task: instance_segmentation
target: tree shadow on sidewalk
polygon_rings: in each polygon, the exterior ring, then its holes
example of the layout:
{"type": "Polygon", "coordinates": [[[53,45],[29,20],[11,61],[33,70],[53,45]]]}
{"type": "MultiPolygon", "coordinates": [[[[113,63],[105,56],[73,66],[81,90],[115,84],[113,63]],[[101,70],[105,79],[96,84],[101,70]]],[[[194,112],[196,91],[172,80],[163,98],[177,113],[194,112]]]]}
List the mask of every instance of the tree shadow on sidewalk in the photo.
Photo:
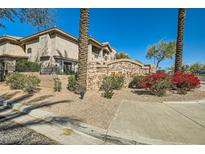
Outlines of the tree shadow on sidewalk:
{"type": "Polygon", "coordinates": [[[23,116],[28,114],[33,110],[41,108],[46,107],[57,104],[64,103],[68,103],[73,101],[70,100],[60,100],[62,101],[48,102],[44,102],[37,104],[31,105],[23,109],[24,110],[20,112],[15,110],[13,111],[15,112],[2,115],[6,118],[4,118],[0,119],[0,122],[3,122],[15,119],[16,118],[23,116]]]}
{"type": "Polygon", "coordinates": [[[8,92],[4,93],[0,95],[0,98],[3,99],[10,99],[19,93],[21,92],[19,91],[15,91],[10,93],[8,92]]]}
{"type": "MultiPolygon", "coordinates": [[[[13,107],[13,105],[17,104],[18,102],[19,104],[23,102],[21,101],[25,101],[27,100],[33,96],[33,94],[25,94],[16,98],[12,99],[14,95],[18,94],[16,93],[14,93],[10,94],[6,93],[2,95],[0,95],[0,105],[4,104],[3,103],[3,102],[7,102],[7,106],[2,106],[0,109],[0,113],[9,109],[13,107]],[[11,99],[13,100],[10,100],[11,99]]],[[[43,95],[38,97],[31,99],[33,100],[30,100],[25,103],[22,104],[24,105],[28,105],[34,103],[39,103],[37,102],[42,101],[53,96],[54,95],[43,95]]]]}
{"type": "MultiPolygon", "coordinates": [[[[70,125],[71,123],[73,127],[76,127],[87,128],[82,126],[78,123],[82,121],[81,120],[73,118],[60,116],[53,116],[55,117],[51,116],[53,117],[48,117],[44,119],[37,119],[28,121],[24,123],[19,124],[15,124],[15,123],[12,125],[8,127],[7,125],[6,129],[8,130],[12,130],[18,128],[26,127],[34,125],[41,125],[54,123],[57,124],[65,125],[69,123],[70,125]]],[[[0,127],[0,131],[4,129],[3,126],[1,129],[0,127]]]]}
{"type": "MultiPolygon", "coordinates": [[[[24,94],[26,95],[24,95],[8,101],[9,106],[4,106],[0,107],[0,113],[6,111],[10,109],[10,111],[5,113],[2,113],[0,119],[0,123],[11,121],[29,114],[31,111],[42,108],[48,107],[53,105],[65,103],[69,103],[74,102],[71,100],[65,100],[53,101],[45,100],[48,98],[53,96],[49,95],[40,96],[36,98],[32,99],[25,104],[29,105],[27,106],[21,111],[16,110],[14,109],[12,110],[13,105],[17,103],[23,103],[21,102],[29,98],[34,95],[24,94]]],[[[72,126],[77,128],[78,127],[82,128],[85,127],[78,124],[84,120],[75,117],[55,116],[53,117],[47,117],[44,119],[38,119],[27,121],[23,123],[19,124],[15,123],[8,127],[7,125],[6,129],[10,129],[12,130],[21,127],[25,127],[35,125],[39,125],[48,124],[52,123],[65,125],[67,124],[72,125],[72,126]]],[[[4,128],[4,127],[0,127],[0,131],[6,128],[4,128]]]]}
{"type": "MultiPolygon", "coordinates": [[[[30,120],[22,123],[21,124],[17,123],[13,123],[12,125],[3,127],[0,127],[0,131],[5,129],[10,130],[14,130],[20,128],[27,127],[35,125],[40,125],[49,124],[53,123],[62,125],[66,126],[70,126],[72,128],[86,128],[86,126],[83,126],[79,123],[83,122],[83,120],[78,118],[73,117],[57,116],[50,116],[43,119],[35,118],[34,120],[30,120]]],[[[39,104],[37,104],[26,107],[23,111],[24,112],[15,111],[12,113],[8,113],[10,114],[3,115],[3,118],[0,118],[0,122],[6,122],[14,120],[16,118],[22,117],[28,114],[32,111],[36,109],[37,109],[50,106],[57,104],[64,103],[69,103],[73,101],[67,100],[63,100],[61,101],[57,101],[49,103],[50,102],[46,102],[39,104]]]]}
{"type": "Polygon", "coordinates": [[[33,100],[29,100],[29,101],[24,103],[24,105],[27,105],[35,103],[49,98],[53,96],[54,95],[43,95],[38,97],[31,99],[33,100]]]}
{"type": "Polygon", "coordinates": [[[1,101],[0,99],[0,105],[3,105],[3,102],[6,102],[7,104],[7,106],[1,106],[0,111],[0,113],[5,111],[13,107],[14,104],[21,103],[21,101],[23,101],[27,99],[28,99],[34,95],[30,94],[26,94],[18,97],[11,100],[10,100],[16,93],[15,94],[13,93],[12,95],[8,94],[4,94],[2,98],[2,94],[0,97],[1,101]],[[8,99],[5,99],[6,98],[8,99]]]}

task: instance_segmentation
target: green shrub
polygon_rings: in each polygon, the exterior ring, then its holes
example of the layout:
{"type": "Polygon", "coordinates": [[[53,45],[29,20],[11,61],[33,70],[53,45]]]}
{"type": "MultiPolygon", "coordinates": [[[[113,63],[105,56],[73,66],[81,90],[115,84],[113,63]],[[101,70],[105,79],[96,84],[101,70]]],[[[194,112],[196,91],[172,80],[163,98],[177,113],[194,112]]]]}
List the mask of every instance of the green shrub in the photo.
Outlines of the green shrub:
{"type": "Polygon", "coordinates": [[[67,89],[71,91],[75,91],[76,89],[77,84],[76,77],[73,75],[68,77],[68,82],[67,89]]]}
{"type": "Polygon", "coordinates": [[[105,80],[102,81],[101,89],[102,91],[103,89],[104,93],[102,93],[102,96],[106,98],[111,99],[114,93],[113,92],[113,86],[112,85],[113,81],[111,77],[107,77],[103,79],[105,80]]]}
{"type": "Polygon", "coordinates": [[[64,75],[74,75],[75,77],[76,73],[77,72],[70,70],[66,70],[64,73],[64,75]]]}
{"type": "Polygon", "coordinates": [[[24,89],[25,85],[25,75],[18,73],[12,73],[11,75],[10,73],[6,80],[6,84],[8,84],[11,89],[24,89]]]}
{"type": "Polygon", "coordinates": [[[76,78],[77,78],[76,75],[72,75],[68,77],[68,82],[67,89],[74,92],[74,93],[79,94],[80,94],[80,99],[83,99],[86,92],[86,87],[82,86],[78,84],[76,78]]]}
{"type": "Polygon", "coordinates": [[[61,84],[62,86],[60,79],[57,77],[55,77],[54,80],[54,87],[53,88],[55,92],[60,92],[62,88],[61,84]]]}
{"type": "Polygon", "coordinates": [[[112,87],[114,90],[118,90],[122,88],[124,84],[124,76],[112,75],[110,77],[112,81],[112,87]]]}
{"type": "Polygon", "coordinates": [[[29,76],[25,76],[25,84],[24,91],[28,92],[29,93],[34,93],[37,89],[40,83],[40,79],[38,77],[31,75],[27,75],[29,76]]]}
{"type": "Polygon", "coordinates": [[[165,96],[167,91],[167,90],[171,88],[171,83],[170,79],[166,78],[165,79],[161,79],[156,81],[150,88],[151,93],[157,96],[162,97],[160,96],[165,96]]]}
{"type": "Polygon", "coordinates": [[[144,78],[144,76],[134,76],[132,80],[129,84],[128,87],[131,88],[141,88],[143,87],[139,84],[141,80],[142,81],[144,78]]]}
{"type": "Polygon", "coordinates": [[[102,90],[105,92],[101,95],[104,95],[102,96],[108,98],[112,98],[112,97],[114,93],[113,90],[118,90],[122,88],[124,84],[124,78],[123,76],[115,75],[110,75],[112,76],[105,77],[102,82],[102,84],[100,88],[100,90],[102,90]]]}
{"type": "Polygon", "coordinates": [[[185,88],[176,88],[178,94],[184,95],[187,94],[187,89],[185,88]]]}
{"type": "Polygon", "coordinates": [[[37,88],[39,86],[40,80],[38,77],[31,75],[25,75],[18,73],[13,73],[9,75],[6,82],[10,87],[12,89],[21,89],[29,93],[33,93],[37,88]]]}
{"type": "MultiPolygon", "coordinates": [[[[111,85],[110,85],[113,90],[118,90],[122,88],[124,84],[124,77],[122,76],[114,75],[110,75],[112,76],[108,76],[103,79],[104,80],[109,81],[111,85]]],[[[99,88],[102,89],[102,88],[103,87],[99,88]]]]}
{"type": "Polygon", "coordinates": [[[25,60],[18,60],[16,63],[16,71],[19,72],[39,72],[41,67],[40,66],[38,63],[32,62],[25,60]]]}
{"type": "Polygon", "coordinates": [[[109,91],[103,93],[103,97],[108,98],[106,99],[111,99],[114,94],[113,90],[109,91]]]}

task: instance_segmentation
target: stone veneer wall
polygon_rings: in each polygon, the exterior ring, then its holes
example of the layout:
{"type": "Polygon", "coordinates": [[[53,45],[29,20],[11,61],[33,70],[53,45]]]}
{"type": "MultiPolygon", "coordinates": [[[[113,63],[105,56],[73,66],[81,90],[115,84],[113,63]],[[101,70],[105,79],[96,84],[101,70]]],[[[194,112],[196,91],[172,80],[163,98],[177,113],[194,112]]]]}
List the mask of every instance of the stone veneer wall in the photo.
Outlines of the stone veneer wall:
{"type": "Polygon", "coordinates": [[[123,75],[125,78],[125,87],[127,87],[133,76],[140,75],[145,75],[147,74],[156,72],[155,66],[153,65],[144,65],[135,61],[128,59],[119,59],[121,60],[116,60],[109,63],[105,65],[99,65],[92,63],[91,62],[88,66],[88,74],[87,85],[88,90],[91,89],[98,90],[101,84],[104,77],[111,75],[123,75]]]}
{"type": "Polygon", "coordinates": [[[87,74],[88,72],[87,79],[87,88],[88,90],[92,89],[96,90],[96,89],[98,90],[104,77],[107,77],[105,76],[109,75],[108,68],[106,65],[97,65],[93,63],[91,63],[88,65],[88,69],[87,72],[88,70],[87,74]]]}

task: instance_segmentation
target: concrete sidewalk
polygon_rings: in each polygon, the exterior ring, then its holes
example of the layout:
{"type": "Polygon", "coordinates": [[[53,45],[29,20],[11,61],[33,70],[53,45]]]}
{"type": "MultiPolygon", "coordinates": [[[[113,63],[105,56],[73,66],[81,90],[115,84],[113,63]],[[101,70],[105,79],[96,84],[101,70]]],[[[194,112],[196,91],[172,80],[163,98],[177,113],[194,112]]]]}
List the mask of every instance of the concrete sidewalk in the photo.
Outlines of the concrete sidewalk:
{"type": "Polygon", "coordinates": [[[128,101],[123,101],[119,108],[119,109],[114,118],[108,130],[108,134],[111,135],[120,136],[128,139],[137,140],[149,144],[205,144],[205,103],[188,104],[190,103],[185,104],[171,103],[155,103],[157,102],[149,103],[133,101],[128,101]]]}
{"type": "Polygon", "coordinates": [[[49,138],[54,140],[61,144],[75,144],[86,145],[84,144],[90,145],[95,144],[99,145],[106,144],[147,144],[131,140],[113,136],[107,135],[107,130],[96,127],[77,121],[72,120],[68,117],[62,117],[56,114],[45,111],[37,108],[39,106],[27,106],[19,104],[15,104],[11,105],[7,101],[1,100],[3,105],[4,106],[0,106],[0,118],[0,122],[13,121],[22,125],[22,127],[27,127],[34,130],[39,133],[43,134],[49,138]]]}
{"type": "Polygon", "coordinates": [[[23,106],[19,103],[10,104],[9,101],[0,100],[0,103],[5,106],[9,106],[11,109],[0,109],[0,115],[6,118],[0,118],[0,122],[5,119],[14,121],[22,124],[26,127],[30,128],[52,139],[57,141],[61,144],[205,144],[205,99],[200,101],[180,102],[168,102],[164,103],[150,102],[141,102],[126,100],[121,101],[117,112],[108,129],[106,130],[83,123],[79,121],[75,121],[67,117],[62,117],[53,113],[41,110],[39,105],[23,106]]]}
{"type": "Polygon", "coordinates": [[[54,140],[61,144],[70,144],[81,145],[104,144],[104,141],[85,134],[70,128],[61,126],[56,124],[54,124],[45,119],[39,119],[26,114],[22,114],[18,111],[14,110],[7,110],[5,111],[0,113],[0,116],[7,117],[9,118],[13,116],[13,115],[17,115],[19,116],[14,116],[14,118],[11,118],[13,120],[6,120],[3,118],[0,119],[0,123],[3,119],[3,121],[13,121],[17,123],[21,124],[22,128],[26,127],[35,131],[48,137],[49,138],[54,140]]]}

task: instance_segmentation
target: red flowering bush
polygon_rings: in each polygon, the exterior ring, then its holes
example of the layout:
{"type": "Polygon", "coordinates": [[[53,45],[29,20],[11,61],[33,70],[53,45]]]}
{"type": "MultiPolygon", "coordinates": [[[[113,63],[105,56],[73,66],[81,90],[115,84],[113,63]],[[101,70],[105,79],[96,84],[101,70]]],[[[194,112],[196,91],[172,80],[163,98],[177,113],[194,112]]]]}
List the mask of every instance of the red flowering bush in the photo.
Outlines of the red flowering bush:
{"type": "Polygon", "coordinates": [[[139,81],[139,84],[142,88],[150,90],[151,93],[158,96],[162,96],[165,95],[167,90],[172,88],[178,91],[178,93],[182,94],[186,94],[189,90],[196,88],[200,86],[200,81],[196,75],[195,77],[195,75],[182,72],[177,72],[173,75],[169,75],[163,72],[159,72],[149,75],[145,76],[144,79],[139,81]]]}
{"type": "Polygon", "coordinates": [[[178,91],[179,93],[183,93],[183,94],[192,89],[196,88],[200,86],[200,81],[198,77],[192,74],[190,74],[182,72],[177,72],[173,75],[172,79],[172,82],[174,86],[178,91]]]}
{"type": "Polygon", "coordinates": [[[144,79],[140,81],[140,86],[146,89],[149,89],[152,94],[159,96],[163,96],[165,95],[167,90],[171,87],[171,79],[169,75],[163,72],[157,72],[159,73],[150,74],[152,75],[147,75],[144,79]]]}
{"type": "Polygon", "coordinates": [[[151,74],[144,77],[144,79],[139,82],[140,86],[146,89],[148,89],[152,87],[158,80],[162,80],[170,78],[169,77],[169,75],[163,72],[159,72],[157,73],[151,74]]]}

